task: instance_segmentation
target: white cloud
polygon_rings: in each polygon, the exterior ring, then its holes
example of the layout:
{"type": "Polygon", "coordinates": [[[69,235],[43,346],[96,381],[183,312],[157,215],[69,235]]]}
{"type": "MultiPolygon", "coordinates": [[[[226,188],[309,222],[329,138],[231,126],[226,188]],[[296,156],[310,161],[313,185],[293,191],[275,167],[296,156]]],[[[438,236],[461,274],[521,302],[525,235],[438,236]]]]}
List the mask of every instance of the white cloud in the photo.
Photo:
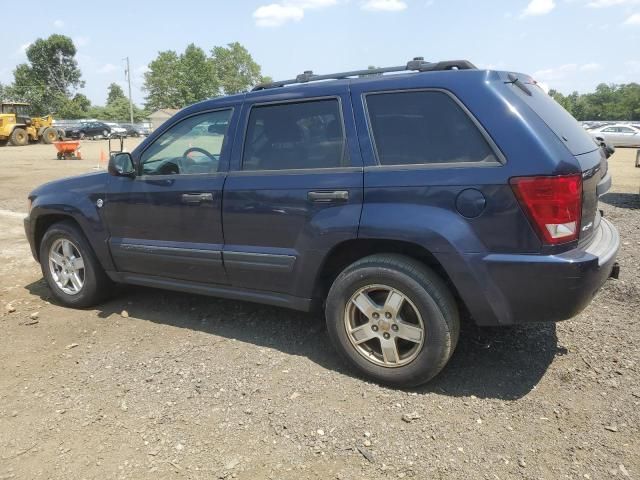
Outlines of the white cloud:
{"type": "Polygon", "coordinates": [[[544,15],[550,13],[554,9],[556,5],[554,0],[531,0],[523,12],[522,11],[521,17],[532,16],[544,15]]]}
{"type": "Polygon", "coordinates": [[[393,12],[405,10],[407,8],[407,4],[402,0],[366,0],[361,7],[363,10],[372,11],[380,11],[393,12]]]}
{"type": "Polygon", "coordinates": [[[593,62],[585,64],[584,64],[579,67],[579,70],[583,72],[598,71],[602,69],[602,67],[600,64],[593,62]]]}
{"type": "Polygon", "coordinates": [[[53,26],[56,28],[60,28],[64,27],[64,22],[62,20],[58,19],[57,19],[53,22],[53,26]]]}
{"type": "Polygon", "coordinates": [[[631,15],[624,21],[625,26],[626,25],[640,26],[640,13],[636,13],[631,15]]]}
{"type": "Polygon", "coordinates": [[[108,64],[105,64],[96,71],[99,73],[104,74],[111,73],[115,71],[120,69],[121,67],[118,66],[110,63],[106,63],[108,64]]]}
{"type": "Polygon", "coordinates": [[[258,7],[253,13],[254,18],[257,26],[264,27],[278,27],[288,22],[296,22],[302,20],[307,9],[318,9],[336,5],[338,0],[285,0],[278,3],[274,3],[258,7]]]}
{"type": "Polygon", "coordinates": [[[614,6],[618,6],[635,4],[640,3],[640,0],[592,0],[587,3],[587,7],[598,8],[605,8],[614,6]]]}
{"type": "Polygon", "coordinates": [[[257,26],[264,27],[277,27],[291,21],[300,21],[304,16],[304,9],[300,7],[292,5],[270,4],[271,5],[262,6],[255,10],[253,14],[257,26]]]}
{"type": "Polygon", "coordinates": [[[532,77],[537,81],[549,85],[553,88],[561,85],[565,85],[569,83],[574,79],[590,72],[595,72],[600,70],[604,67],[598,63],[591,62],[583,64],[570,63],[550,68],[539,70],[533,73],[532,77]]]}

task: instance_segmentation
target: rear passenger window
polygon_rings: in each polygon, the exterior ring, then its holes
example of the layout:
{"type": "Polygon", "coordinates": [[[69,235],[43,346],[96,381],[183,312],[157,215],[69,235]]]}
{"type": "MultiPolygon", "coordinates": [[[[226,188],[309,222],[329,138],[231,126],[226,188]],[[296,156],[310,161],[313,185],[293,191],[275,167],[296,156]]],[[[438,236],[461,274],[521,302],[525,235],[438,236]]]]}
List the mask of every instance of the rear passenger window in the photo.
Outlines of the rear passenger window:
{"type": "Polygon", "coordinates": [[[344,129],[337,99],[304,102],[252,107],[246,134],[243,158],[243,170],[313,169],[349,166],[349,161],[346,149],[344,129]]]}
{"type": "Polygon", "coordinates": [[[418,91],[375,94],[366,95],[366,100],[370,124],[379,163],[383,165],[436,164],[468,162],[498,162],[493,151],[472,120],[450,96],[442,92],[432,91],[418,91]]]}

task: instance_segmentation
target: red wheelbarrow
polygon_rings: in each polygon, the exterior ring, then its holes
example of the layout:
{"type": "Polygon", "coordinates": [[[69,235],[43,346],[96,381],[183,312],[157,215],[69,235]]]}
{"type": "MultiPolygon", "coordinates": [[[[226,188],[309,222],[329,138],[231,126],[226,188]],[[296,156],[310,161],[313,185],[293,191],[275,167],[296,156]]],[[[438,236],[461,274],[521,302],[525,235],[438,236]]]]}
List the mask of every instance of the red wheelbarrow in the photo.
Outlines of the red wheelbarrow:
{"type": "Polygon", "coordinates": [[[57,150],[57,159],[82,159],[81,155],[79,151],[80,147],[80,141],[57,141],[52,143],[57,150]]]}

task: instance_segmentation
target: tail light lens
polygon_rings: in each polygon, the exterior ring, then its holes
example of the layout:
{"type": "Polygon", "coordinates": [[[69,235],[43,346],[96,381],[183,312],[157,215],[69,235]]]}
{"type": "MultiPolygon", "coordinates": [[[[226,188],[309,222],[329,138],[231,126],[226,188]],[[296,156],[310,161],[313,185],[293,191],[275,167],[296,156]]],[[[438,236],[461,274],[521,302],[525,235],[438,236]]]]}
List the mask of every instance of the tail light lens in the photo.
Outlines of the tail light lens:
{"type": "Polygon", "coordinates": [[[580,226],[582,201],[582,177],[579,173],[575,175],[561,176],[515,177],[510,180],[513,191],[540,236],[545,243],[554,245],[569,242],[578,238],[580,226]]]}

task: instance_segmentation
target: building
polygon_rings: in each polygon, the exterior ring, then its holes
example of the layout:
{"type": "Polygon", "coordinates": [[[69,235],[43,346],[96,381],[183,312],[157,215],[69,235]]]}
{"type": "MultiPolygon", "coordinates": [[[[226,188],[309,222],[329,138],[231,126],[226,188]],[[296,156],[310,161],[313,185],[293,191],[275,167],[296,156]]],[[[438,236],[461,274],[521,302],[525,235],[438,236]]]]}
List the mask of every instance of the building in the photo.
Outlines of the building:
{"type": "Polygon", "coordinates": [[[160,109],[156,111],[149,115],[151,126],[152,131],[156,129],[175,114],[179,110],[175,109],[165,108],[167,109],[160,109]]]}

